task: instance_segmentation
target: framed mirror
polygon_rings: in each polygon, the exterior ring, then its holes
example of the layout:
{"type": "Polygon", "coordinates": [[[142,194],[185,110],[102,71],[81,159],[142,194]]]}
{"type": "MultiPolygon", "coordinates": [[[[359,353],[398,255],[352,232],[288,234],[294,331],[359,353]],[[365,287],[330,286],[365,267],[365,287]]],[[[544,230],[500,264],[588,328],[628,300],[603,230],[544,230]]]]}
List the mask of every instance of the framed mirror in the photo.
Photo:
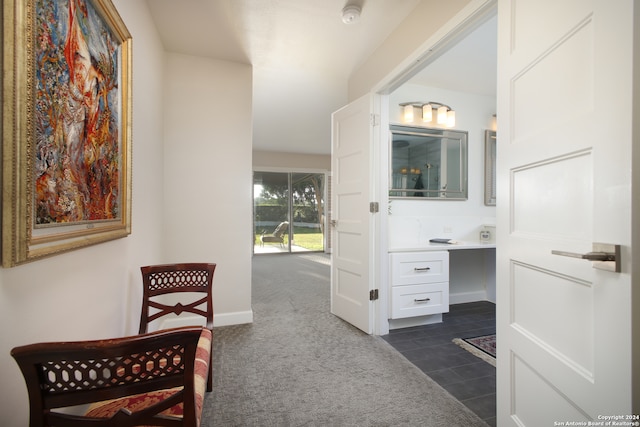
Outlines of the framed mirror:
{"type": "Polygon", "coordinates": [[[496,150],[497,142],[496,131],[490,130],[485,130],[485,201],[485,205],[490,206],[496,206],[496,150]]]}
{"type": "Polygon", "coordinates": [[[389,128],[391,132],[390,155],[390,185],[389,194],[390,198],[417,198],[435,200],[466,200],[468,196],[467,190],[468,170],[467,132],[454,130],[425,128],[400,125],[393,125],[389,128]]]}

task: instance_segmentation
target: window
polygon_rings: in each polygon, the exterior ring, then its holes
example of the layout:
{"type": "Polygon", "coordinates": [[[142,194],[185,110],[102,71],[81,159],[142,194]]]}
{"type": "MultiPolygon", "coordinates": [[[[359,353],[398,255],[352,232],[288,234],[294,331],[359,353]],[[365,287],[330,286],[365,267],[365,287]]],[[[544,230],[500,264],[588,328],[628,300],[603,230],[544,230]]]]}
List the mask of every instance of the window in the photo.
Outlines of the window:
{"type": "Polygon", "coordinates": [[[289,172],[274,172],[254,171],[254,254],[262,253],[324,251],[325,241],[325,220],[324,216],[325,206],[325,175],[321,173],[289,172]]]}

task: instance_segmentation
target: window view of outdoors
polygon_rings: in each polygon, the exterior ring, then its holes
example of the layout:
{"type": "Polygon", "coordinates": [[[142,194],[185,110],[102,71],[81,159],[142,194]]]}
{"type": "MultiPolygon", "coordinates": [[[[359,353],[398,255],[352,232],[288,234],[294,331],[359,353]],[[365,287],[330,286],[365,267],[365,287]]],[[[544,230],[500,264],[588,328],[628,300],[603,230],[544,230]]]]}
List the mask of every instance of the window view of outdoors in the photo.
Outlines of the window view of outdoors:
{"type": "Polygon", "coordinates": [[[254,253],[324,251],[324,174],[308,173],[295,173],[261,172],[255,171],[254,176],[254,253]]]}

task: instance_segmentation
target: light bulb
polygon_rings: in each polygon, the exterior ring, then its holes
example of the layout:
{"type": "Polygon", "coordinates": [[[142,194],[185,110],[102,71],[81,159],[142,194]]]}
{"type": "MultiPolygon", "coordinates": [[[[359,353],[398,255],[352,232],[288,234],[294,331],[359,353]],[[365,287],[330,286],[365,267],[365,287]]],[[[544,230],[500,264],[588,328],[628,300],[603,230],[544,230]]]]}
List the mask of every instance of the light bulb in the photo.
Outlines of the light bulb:
{"type": "Polygon", "coordinates": [[[455,111],[453,110],[449,110],[447,113],[447,127],[454,127],[455,125],[455,111]]]}
{"type": "Polygon", "coordinates": [[[414,109],[413,105],[409,104],[403,107],[403,116],[404,122],[409,123],[414,121],[414,109]]]}
{"type": "Polygon", "coordinates": [[[440,106],[437,111],[437,124],[444,125],[446,125],[447,121],[447,112],[448,108],[445,106],[440,106]]]}
{"type": "Polygon", "coordinates": [[[422,121],[426,123],[427,122],[431,122],[433,119],[433,110],[431,104],[427,104],[422,106],[422,121]]]}

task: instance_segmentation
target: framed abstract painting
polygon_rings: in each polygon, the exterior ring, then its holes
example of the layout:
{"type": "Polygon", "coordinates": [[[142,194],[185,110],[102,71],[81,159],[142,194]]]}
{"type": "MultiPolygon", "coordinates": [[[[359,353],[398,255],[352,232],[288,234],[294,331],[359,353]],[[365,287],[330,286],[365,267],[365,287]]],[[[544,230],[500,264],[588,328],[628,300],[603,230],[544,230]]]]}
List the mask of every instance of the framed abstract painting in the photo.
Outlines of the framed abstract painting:
{"type": "Polygon", "coordinates": [[[4,44],[3,49],[2,192],[2,266],[10,267],[44,257],[127,236],[131,233],[132,59],[132,38],[110,0],[5,0],[3,4],[4,44]]]}

